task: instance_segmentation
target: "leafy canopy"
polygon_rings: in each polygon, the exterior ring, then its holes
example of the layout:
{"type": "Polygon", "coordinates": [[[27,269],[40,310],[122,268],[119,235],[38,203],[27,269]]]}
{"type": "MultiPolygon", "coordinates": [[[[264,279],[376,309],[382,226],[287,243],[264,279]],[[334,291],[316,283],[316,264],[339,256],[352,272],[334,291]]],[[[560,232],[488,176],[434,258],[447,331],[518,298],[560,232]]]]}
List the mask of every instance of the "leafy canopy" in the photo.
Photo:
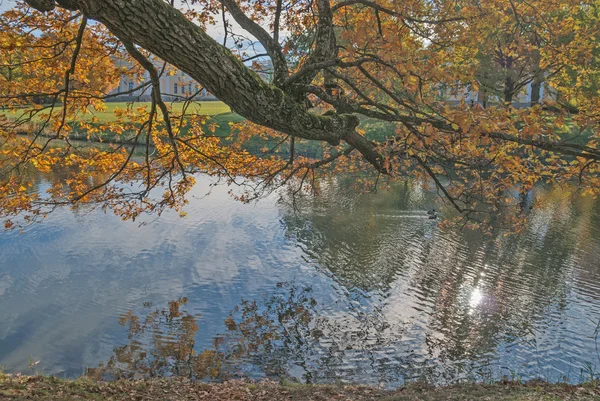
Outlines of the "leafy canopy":
{"type": "Polygon", "coordinates": [[[170,1],[142,0],[134,2],[75,0],[28,0],[0,16],[0,214],[6,228],[23,226],[61,205],[100,205],[127,219],[172,208],[180,211],[199,171],[243,187],[235,196],[246,202],[285,184],[295,194],[318,187],[325,178],[352,173],[369,189],[408,176],[435,185],[446,204],[456,212],[458,220],[470,224],[481,220],[480,215],[514,206],[536,183],[576,183],[584,193],[596,196],[600,188],[599,159],[600,2],[567,0],[411,0],[400,2],[393,0],[193,0],[178,11],[170,1]],[[192,106],[205,88],[246,119],[244,123],[220,126],[192,106]],[[175,73],[174,65],[197,81],[193,91],[179,95],[183,106],[174,107],[162,100],[160,79],[175,73]],[[106,102],[120,95],[140,94],[151,100],[149,107],[134,103],[116,110],[110,122],[95,116],[106,109],[106,102]],[[525,108],[513,107],[529,86],[533,93],[525,108]],[[204,33],[218,27],[225,33],[218,41],[204,33]],[[122,78],[136,83],[135,88],[124,90],[118,84],[122,78]],[[467,91],[477,95],[476,103],[459,95],[467,91]],[[253,72],[257,69],[270,78],[267,84],[253,72]],[[40,190],[41,176],[50,180],[50,186],[40,190]],[[82,138],[104,144],[92,146],[82,138]]]}

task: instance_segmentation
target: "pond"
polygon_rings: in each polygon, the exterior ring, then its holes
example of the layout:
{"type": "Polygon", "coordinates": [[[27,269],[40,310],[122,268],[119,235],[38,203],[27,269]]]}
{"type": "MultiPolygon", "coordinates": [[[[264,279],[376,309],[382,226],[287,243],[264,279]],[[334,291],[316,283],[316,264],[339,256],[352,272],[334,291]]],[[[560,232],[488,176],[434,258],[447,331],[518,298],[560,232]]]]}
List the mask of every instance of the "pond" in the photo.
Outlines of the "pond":
{"type": "Polygon", "coordinates": [[[114,377],[116,364],[121,374],[136,377],[153,374],[186,374],[199,379],[266,376],[319,383],[344,381],[389,386],[419,379],[442,384],[462,379],[477,380],[512,378],[579,381],[588,379],[600,369],[596,337],[600,320],[600,201],[577,195],[567,188],[537,191],[549,201],[531,211],[526,228],[519,235],[508,235],[500,228],[487,235],[474,231],[439,228],[439,220],[429,219],[426,210],[435,206],[436,196],[407,181],[390,191],[357,195],[339,185],[329,185],[320,198],[308,198],[293,204],[281,193],[249,205],[230,200],[227,187],[216,187],[208,197],[210,178],[200,177],[191,195],[184,219],[174,212],[140,222],[123,221],[103,211],[59,209],[43,222],[24,231],[0,233],[0,365],[6,372],[41,373],[73,378],[108,361],[111,369],[99,373],[114,377]]]}

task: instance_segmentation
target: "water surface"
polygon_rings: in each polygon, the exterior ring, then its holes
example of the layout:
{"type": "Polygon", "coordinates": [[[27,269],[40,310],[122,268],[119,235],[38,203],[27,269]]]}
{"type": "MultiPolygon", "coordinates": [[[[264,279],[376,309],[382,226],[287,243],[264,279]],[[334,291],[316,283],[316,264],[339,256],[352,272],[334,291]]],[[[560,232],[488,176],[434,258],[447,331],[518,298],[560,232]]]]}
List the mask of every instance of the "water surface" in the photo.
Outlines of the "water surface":
{"type": "MultiPolygon", "coordinates": [[[[186,312],[197,320],[192,347],[196,355],[215,347],[215,339],[233,338],[225,323],[229,316],[241,316],[244,302],[256,301],[255,311],[267,311],[275,322],[268,328],[278,334],[245,354],[230,375],[283,376],[314,382],[348,381],[392,386],[417,377],[444,383],[461,378],[485,380],[504,376],[576,381],[588,379],[600,366],[595,337],[600,315],[600,202],[560,190],[540,190],[540,195],[554,200],[532,211],[523,234],[507,236],[499,228],[487,237],[476,231],[440,230],[438,221],[427,219],[426,210],[435,206],[435,196],[408,182],[391,190],[360,196],[331,185],[319,199],[308,199],[293,205],[278,194],[246,206],[229,198],[227,188],[217,187],[208,198],[209,178],[201,178],[193,191],[185,219],[172,212],[141,226],[98,211],[57,210],[45,221],[23,232],[0,233],[0,365],[9,372],[40,373],[74,377],[110,358],[115,348],[128,343],[127,330],[118,320],[129,311],[140,317],[181,297],[187,297],[186,312]],[[285,321],[278,329],[277,316],[285,321]]],[[[182,337],[164,327],[155,329],[164,344],[177,343],[182,337]]]]}

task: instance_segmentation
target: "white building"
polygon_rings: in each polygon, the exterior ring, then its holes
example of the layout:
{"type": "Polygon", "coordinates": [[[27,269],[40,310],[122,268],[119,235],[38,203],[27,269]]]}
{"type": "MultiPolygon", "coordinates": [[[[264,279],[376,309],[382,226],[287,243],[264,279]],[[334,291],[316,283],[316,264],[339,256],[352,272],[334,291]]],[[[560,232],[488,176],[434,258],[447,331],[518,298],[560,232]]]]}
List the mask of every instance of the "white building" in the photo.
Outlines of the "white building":
{"type": "MultiPolygon", "coordinates": [[[[162,97],[165,101],[172,101],[185,100],[188,96],[196,95],[196,99],[211,100],[217,100],[214,96],[209,93],[199,84],[187,74],[170,66],[160,75],[160,89],[162,97]]],[[[150,82],[150,74],[146,71],[141,75],[130,77],[122,77],[117,87],[110,94],[115,96],[110,98],[111,101],[146,101],[150,100],[151,94],[151,86],[142,84],[150,82]]],[[[132,65],[125,61],[115,61],[125,67],[132,65]]],[[[162,63],[154,62],[159,73],[162,69],[162,63]]]]}
{"type": "MultiPolygon", "coordinates": [[[[451,103],[458,103],[463,101],[469,104],[483,104],[484,100],[489,104],[498,104],[502,103],[502,99],[499,95],[491,94],[485,94],[482,90],[476,91],[469,86],[460,84],[450,87],[446,86],[440,89],[439,93],[441,100],[451,103]]],[[[517,108],[528,107],[531,105],[532,93],[532,83],[530,82],[513,97],[512,105],[517,108]]],[[[550,100],[553,90],[543,83],[540,87],[540,97],[539,101],[550,100]]]]}
{"type": "MultiPolygon", "coordinates": [[[[194,94],[196,100],[217,100],[215,96],[211,94],[192,78],[184,72],[176,69],[172,66],[168,66],[160,77],[160,88],[162,96],[165,101],[182,101],[194,94]]],[[[118,87],[111,91],[110,95],[118,95],[108,99],[111,101],[149,101],[151,96],[151,89],[150,85],[139,88],[142,84],[150,82],[150,77],[148,72],[144,72],[141,76],[127,77],[121,78],[118,87]]],[[[264,81],[269,82],[271,78],[273,66],[269,59],[266,61],[255,61],[250,68],[254,70],[264,81]]],[[[115,63],[119,66],[130,68],[131,66],[130,62],[123,60],[115,60],[115,63]]],[[[157,70],[161,71],[163,67],[163,62],[155,61],[154,63],[157,70]]]]}

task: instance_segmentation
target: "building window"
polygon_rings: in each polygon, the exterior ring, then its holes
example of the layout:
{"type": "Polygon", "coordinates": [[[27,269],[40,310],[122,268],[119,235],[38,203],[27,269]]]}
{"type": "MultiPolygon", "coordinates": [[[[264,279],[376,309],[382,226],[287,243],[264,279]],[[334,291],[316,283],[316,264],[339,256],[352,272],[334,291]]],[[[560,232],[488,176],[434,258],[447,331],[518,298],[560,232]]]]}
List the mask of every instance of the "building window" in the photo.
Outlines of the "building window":
{"type": "Polygon", "coordinates": [[[133,82],[129,82],[128,85],[128,90],[131,91],[133,90],[133,82]]]}
{"type": "Polygon", "coordinates": [[[178,92],[178,84],[176,83],[174,83],[174,94],[177,94],[178,92]]]}
{"type": "Polygon", "coordinates": [[[192,92],[192,86],[191,82],[188,86],[188,90],[191,95],[192,92]]]}

